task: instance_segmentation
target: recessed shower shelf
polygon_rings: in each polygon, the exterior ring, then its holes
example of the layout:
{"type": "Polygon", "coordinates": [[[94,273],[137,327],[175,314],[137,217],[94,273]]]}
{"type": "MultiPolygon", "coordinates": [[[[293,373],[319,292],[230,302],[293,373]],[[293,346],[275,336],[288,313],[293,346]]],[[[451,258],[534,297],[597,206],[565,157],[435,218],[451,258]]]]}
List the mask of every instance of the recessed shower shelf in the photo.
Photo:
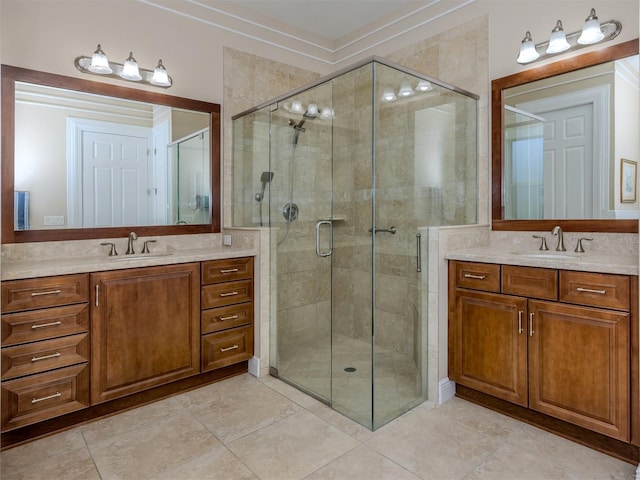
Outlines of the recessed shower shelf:
{"type": "Polygon", "coordinates": [[[346,216],[344,215],[332,215],[328,217],[327,220],[334,221],[346,221],[346,216]]]}

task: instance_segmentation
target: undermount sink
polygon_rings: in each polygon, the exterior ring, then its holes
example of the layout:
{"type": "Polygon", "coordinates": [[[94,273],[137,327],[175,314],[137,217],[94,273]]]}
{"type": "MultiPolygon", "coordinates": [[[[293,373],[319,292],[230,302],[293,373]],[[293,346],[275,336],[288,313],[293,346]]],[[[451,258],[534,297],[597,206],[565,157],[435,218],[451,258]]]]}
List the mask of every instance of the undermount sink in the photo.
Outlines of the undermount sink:
{"type": "Polygon", "coordinates": [[[127,254],[111,257],[111,259],[115,261],[130,260],[137,260],[150,258],[154,258],[168,256],[173,254],[170,252],[163,253],[156,253],[134,254],[127,254]]]}
{"type": "Polygon", "coordinates": [[[580,257],[576,255],[566,254],[562,253],[542,252],[512,252],[513,256],[514,255],[531,258],[563,260],[580,259],[580,257]]]}

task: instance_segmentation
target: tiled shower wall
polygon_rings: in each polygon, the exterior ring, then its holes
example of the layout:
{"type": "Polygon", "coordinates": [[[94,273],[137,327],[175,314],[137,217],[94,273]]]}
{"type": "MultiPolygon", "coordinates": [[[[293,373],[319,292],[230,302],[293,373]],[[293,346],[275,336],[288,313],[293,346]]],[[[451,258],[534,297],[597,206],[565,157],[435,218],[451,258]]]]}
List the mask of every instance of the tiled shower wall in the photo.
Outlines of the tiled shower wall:
{"type": "MultiPolygon", "coordinates": [[[[387,58],[399,64],[480,95],[478,120],[478,198],[477,219],[479,223],[488,221],[489,206],[488,127],[488,107],[487,18],[483,17],[403,49],[387,58]]],[[[225,97],[224,202],[225,224],[231,224],[232,188],[231,116],[318,78],[316,74],[227,48],[225,52],[225,97]],[[275,76],[271,81],[264,81],[264,74],[275,76]]],[[[379,297],[375,308],[380,308],[379,336],[391,348],[407,349],[406,330],[419,329],[418,312],[426,310],[420,305],[419,284],[416,291],[402,288],[402,270],[409,272],[413,267],[411,259],[399,264],[394,258],[393,247],[381,242],[377,259],[378,283],[389,285],[379,297]],[[384,314],[398,311],[398,306],[408,314],[400,321],[393,315],[384,314]],[[413,299],[413,303],[402,303],[401,298],[413,299]],[[402,296],[394,295],[399,291],[404,291],[402,296]]],[[[343,255],[337,253],[334,262],[338,292],[349,293],[351,301],[340,306],[341,294],[337,295],[336,306],[352,320],[336,325],[346,334],[358,336],[367,327],[370,314],[353,301],[354,296],[371,297],[363,293],[370,290],[370,267],[366,263],[370,256],[362,251],[353,233],[357,224],[370,225],[370,218],[357,213],[355,217],[344,215],[354,223],[335,222],[335,246],[344,246],[343,255]]],[[[366,178],[370,188],[371,170],[371,140],[338,135],[334,140],[335,167],[335,213],[340,214],[341,207],[356,212],[370,212],[370,207],[361,208],[371,200],[357,193],[346,194],[347,190],[357,184],[359,178],[366,178]]],[[[302,263],[291,263],[291,259],[280,261],[272,274],[288,272],[292,274],[290,285],[314,295],[306,305],[296,305],[291,319],[299,313],[308,320],[299,324],[292,334],[303,340],[307,335],[326,334],[322,326],[314,322],[315,315],[327,308],[327,299],[317,297],[320,293],[317,288],[318,276],[291,271],[303,265],[311,272],[315,267],[311,259],[316,252],[299,252],[302,263]]],[[[378,146],[378,160],[384,165],[385,156],[391,160],[387,164],[389,175],[397,175],[399,166],[393,161],[401,154],[412,155],[413,144],[407,145],[389,135],[389,141],[378,146]]],[[[426,188],[417,193],[410,208],[425,211],[432,208],[434,216],[441,214],[449,205],[440,202],[441,192],[426,188]]],[[[386,205],[381,204],[381,208],[387,208],[391,215],[410,206],[397,204],[390,196],[386,205]]],[[[259,171],[247,172],[242,184],[258,186],[259,171]]],[[[429,363],[430,388],[438,378],[436,362],[429,363]]],[[[436,358],[440,342],[430,341],[430,358],[436,358]]],[[[354,122],[356,110],[353,114],[336,119],[336,127],[342,122],[354,122]]],[[[247,191],[243,196],[247,205],[256,206],[249,201],[255,192],[247,191]]],[[[393,133],[393,118],[382,115],[381,120],[387,122],[393,133]]],[[[354,99],[336,98],[336,104],[346,105],[354,99]]],[[[255,212],[245,212],[243,218],[255,220],[255,212]]],[[[470,218],[475,217],[476,211],[468,211],[463,216],[470,218]]],[[[413,352],[405,352],[416,356],[418,347],[412,344],[413,352]]],[[[438,322],[437,316],[429,315],[429,322],[438,322]]],[[[449,224],[460,222],[460,218],[450,218],[449,224]]],[[[279,303],[288,301],[280,295],[279,303]]],[[[274,177],[274,191],[278,187],[274,177]]],[[[473,162],[475,158],[461,159],[473,162]]],[[[460,188],[452,183],[451,188],[460,188]]],[[[469,208],[475,210],[470,201],[469,208]]]]}

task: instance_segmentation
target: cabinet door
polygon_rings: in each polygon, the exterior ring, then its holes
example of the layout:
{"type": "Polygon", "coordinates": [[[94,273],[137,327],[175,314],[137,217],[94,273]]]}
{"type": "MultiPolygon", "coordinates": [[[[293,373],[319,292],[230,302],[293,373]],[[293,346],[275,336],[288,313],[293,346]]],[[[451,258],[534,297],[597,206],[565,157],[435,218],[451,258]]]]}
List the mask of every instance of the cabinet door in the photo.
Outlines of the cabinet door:
{"type": "Polygon", "coordinates": [[[629,313],[531,300],[529,305],[532,316],[532,328],[529,339],[530,408],[627,442],[630,434],[629,402],[630,376],[629,368],[630,358],[629,313]]]}
{"type": "Polygon", "coordinates": [[[142,268],[91,274],[92,285],[91,380],[92,405],[199,373],[200,366],[199,264],[178,265],[142,268]]]}
{"type": "Polygon", "coordinates": [[[456,289],[455,328],[457,332],[455,348],[455,381],[466,386],[520,405],[527,406],[527,341],[525,325],[526,313],[526,299],[498,294],[456,289]]]}

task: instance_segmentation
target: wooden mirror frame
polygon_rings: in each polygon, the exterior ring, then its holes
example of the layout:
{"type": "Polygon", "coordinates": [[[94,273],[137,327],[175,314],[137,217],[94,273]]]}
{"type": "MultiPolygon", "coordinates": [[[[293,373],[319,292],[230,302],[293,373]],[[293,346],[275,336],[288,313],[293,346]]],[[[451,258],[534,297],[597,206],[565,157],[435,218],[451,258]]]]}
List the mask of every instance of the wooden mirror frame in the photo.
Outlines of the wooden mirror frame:
{"type": "Polygon", "coordinates": [[[2,244],[13,243],[71,240],[125,237],[134,229],[139,236],[214,233],[220,232],[221,197],[220,192],[220,105],[201,101],[81,79],[5,65],[1,65],[1,119],[2,123],[1,136],[2,153],[1,160],[1,189],[0,196],[2,208],[1,217],[1,240],[2,244]],[[126,99],[209,113],[210,117],[210,168],[211,172],[210,207],[210,224],[143,226],[32,230],[14,231],[14,162],[15,140],[15,82],[31,83],[94,94],[126,99]]]}
{"type": "Polygon", "coordinates": [[[540,231],[551,230],[555,225],[560,225],[564,231],[571,231],[582,232],[586,231],[601,232],[638,233],[639,219],[570,219],[564,220],[554,219],[532,220],[504,220],[503,215],[503,189],[502,185],[503,175],[503,126],[504,122],[503,111],[503,93],[505,89],[576,70],[638,54],[639,41],[636,39],[598,50],[497,79],[492,81],[491,97],[492,133],[492,193],[491,197],[492,207],[492,230],[507,231],[540,231]]]}

